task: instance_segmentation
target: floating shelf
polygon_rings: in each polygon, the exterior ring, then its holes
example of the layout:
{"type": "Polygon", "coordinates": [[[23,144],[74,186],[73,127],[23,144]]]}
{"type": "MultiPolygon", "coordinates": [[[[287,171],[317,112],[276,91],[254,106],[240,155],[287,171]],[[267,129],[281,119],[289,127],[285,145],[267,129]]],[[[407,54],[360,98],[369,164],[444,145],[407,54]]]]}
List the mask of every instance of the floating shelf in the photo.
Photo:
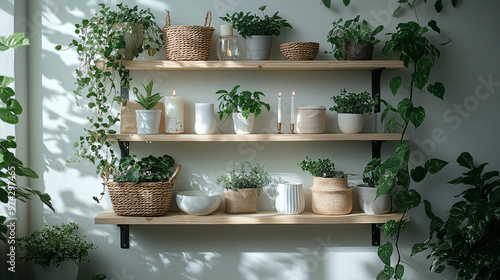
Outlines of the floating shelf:
{"type": "MultiPolygon", "coordinates": [[[[171,61],[167,60],[151,61],[125,60],[123,63],[127,70],[141,71],[152,70],[185,70],[190,71],[223,70],[240,70],[253,71],[258,70],[281,71],[305,71],[360,70],[391,69],[400,69],[404,67],[403,61],[395,60],[376,60],[354,61],[336,61],[324,60],[302,61],[273,60],[259,61],[171,61]]],[[[103,62],[99,62],[98,67],[103,68],[103,62]]]]}
{"type": "Polygon", "coordinates": [[[156,141],[185,142],[237,142],[250,141],[273,142],[288,142],[321,141],[397,141],[401,140],[401,133],[360,133],[358,134],[249,134],[245,135],[231,134],[212,134],[208,135],[188,134],[157,134],[153,135],[137,134],[116,134],[108,135],[108,139],[111,141],[131,141],[136,142],[143,141],[158,142],[156,141]]]}

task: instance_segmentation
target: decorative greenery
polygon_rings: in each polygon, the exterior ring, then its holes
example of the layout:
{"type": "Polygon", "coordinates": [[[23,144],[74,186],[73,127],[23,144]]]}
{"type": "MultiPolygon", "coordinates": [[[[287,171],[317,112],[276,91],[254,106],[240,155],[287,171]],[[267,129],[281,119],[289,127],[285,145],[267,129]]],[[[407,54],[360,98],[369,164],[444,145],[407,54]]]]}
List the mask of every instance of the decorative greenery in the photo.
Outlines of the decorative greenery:
{"type": "Polygon", "coordinates": [[[374,188],[378,186],[378,180],[380,179],[381,169],[382,168],[379,164],[381,160],[377,158],[373,158],[366,166],[363,173],[363,182],[367,184],[368,184],[369,187],[374,188]]]}
{"type": "MultiPolygon", "coordinates": [[[[330,8],[332,3],[332,0],[321,0],[321,3],[324,5],[328,8],[330,8]]],[[[345,6],[348,6],[349,5],[351,1],[349,0],[342,0],[345,6]]]]}
{"type": "Polygon", "coordinates": [[[75,262],[78,265],[83,262],[90,262],[88,255],[88,250],[97,249],[95,245],[86,241],[84,236],[80,236],[74,233],[79,227],[77,224],[71,222],[67,224],[49,226],[47,225],[42,229],[34,231],[31,235],[20,238],[18,238],[17,247],[25,252],[25,255],[21,257],[21,260],[45,267],[52,266],[57,268],[62,262],[69,261],[75,262]]]}
{"type": "MultiPolygon", "coordinates": [[[[17,144],[14,136],[7,136],[5,140],[0,138],[0,179],[0,202],[6,205],[5,209],[11,216],[15,215],[15,199],[24,202],[33,194],[39,197],[42,202],[54,211],[51,201],[51,197],[49,195],[27,187],[18,186],[16,176],[31,178],[38,178],[36,172],[29,168],[24,166],[21,160],[18,159],[11,150],[16,148],[17,144]]],[[[4,122],[8,124],[14,125],[18,123],[18,117],[22,112],[22,108],[18,101],[14,98],[16,92],[8,86],[14,82],[14,78],[4,76],[0,76],[0,119],[4,122]]],[[[29,45],[29,41],[23,33],[15,33],[7,37],[0,36],[0,51],[5,51],[11,48],[15,48],[29,45]]],[[[0,240],[7,242],[7,226],[5,225],[6,217],[0,214],[0,240]]],[[[10,238],[8,243],[11,244],[10,238]]]]}
{"type": "Polygon", "coordinates": [[[343,173],[339,171],[335,171],[335,167],[334,163],[329,160],[331,159],[319,159],[316,161],[314,161],[310,158],[306,156],[306,159],[301,162],[297,164],[304,171],[309,172],[313,177],[335,178],[341,176],[342,178],[343,173]]]}
{"type": "Polygon", "coordinates": [[[335,111],[339,113],[356,114],[371,114],[373,111],[373,109],[377,102],[367,91],[362,92],[358,94],[354,93],[347,93],[345,89],[340,91],[340,95],[333,96],[331,99],[334,101],[335,105],[328,110],[335,111]]]}
{"type": "Polygon", "coordinates": [[[279,16],[277,11],[271,18],[263,13],[267,6],[265,5],[258,7],[262,12],[262,18],[256,14],[253,15],[249,12],[245,14],[242,12],[236,12],[231,15],[227,14],[226,13],[226,17],[219,17],[224,21],[232,24],[233,26],[243,38],[254,35],[272,35],[279,36],[282,28],[292,28],[292,26],[284,19],[279,16]]]}
{"type": "MultiPolygon", "coordinates": [[[[394,14],[397,14],[402,7],[403,4],[407,4],[410,8],[414,9],[414,1],[408,0],[400,0],[398,1],[399,5],[398,7],[394,12],[394,14]]],[[[434,4],[435,10],[440,14],[443,9],[443,0],[435,0],[434,4]]],[[[321,0],[321,3],[327,7],[328,8],[330,8],[332,4],[332,0],[321,0]]],[[[458,0],[450,0],[451,4],[452,3],[453,7],[456,7],[458,4],[458,0]]],[[[351,0],[342,0],[345,6],[347,6],[350,4],[351,0]]],[[[427,4],[427,0],[423,1],[427,4]]]]}
{"type": "MultiPolygon", "coordinates": [[[[101,8],[92,19],[83,19],[81,23],[75,25],[78,38],[70,43],[68,47],[75,47],[80,61],[80,67],[76,71],[76,83],[78,87],[74,92],[76,96],[76,101],[78,105],[93,112],[92,116],[88,117],[90,126],[84,129],[85,133],[74,146],[78,149],[74,158],[69,159],[67,163],[76,162],[85,159],[97,166],[97,174],[101,171],[108,172],[117,161],[118,157],[111,148],[112,144],[105,135],[117,133],[112,127],[119,121],[118,115],[113,112],[113,106],[121,101],[120,94],[120,86],[130,90],[130,79],[121,60],[134,58],[145,51],[151,56],[163,46],[162,32],[149,9],[139,10],[135,5],[132,9],[121,3],[117,5],[118,11],[113,11],[104,4],[98,4],[101,8]],[[143,38],[138,45],[131,44],[131,38],[135,35],[140,36],[142,30],[143,38]]],[[[93,198],[99,203],[98,197],[93,198]]],[[[60,45],[55,48],[61,50],[60,45]]]]}
{"type": "Polygon", "coordinates": [[[162,97],[159,93],[152,94],[153,85],[153,81],[149,81],[151,82],[147,85],[143,85],[144,89],[146,93],[146,96],[142,95],[136,87],[133,88],[133,91],[136,96],[137,100],[138,103],[146,110],[150,110],[158,104],[162,97]]]}
{"type": "Polygon", "coordinates": [[[448,265],[458,270],[457,279],[462,280],[479,280],[500,279],[500,175],[498,171],[483,172],[487,162],[475,167],[472,156],[464,151],[457,159],[458,164],[468,169],[463,175],[449,182],[454,185],[462,184],[470,187],[457,196],[464,199],[454,204],[449,211],[449,218],[445,222],[432,212],[430,202],[424,200],[426,213],[430,220],[430,237],[423,243],[415,244],[412,250],[412,256],[429,248],[431,251],[427,258],[432,258],[431,272],[441,273],[448,265]]]}
{"type": "Polygon", "coordinates": [[[381,41],[374,37],[383,30],[383,26],[381,25],[377,27],[372,31],[368,24],[367,20],[363,20],[360,24],[360,17],[359,15],[353,19],[347,20],[344,23],[342,18],[332,23],[333,27],[329,32],[327,36],[327,41],[332,44],[333,51],[331,52],[336,59],[340,60],[345,58],[345,54],[343,50],[344,46],[349,43],[353,42],[357,43],[366,42],[370,43],[374,45],[381,41]]]}
{"type": "Polygon", "coordinates": [[[115,182],[166,182],[173,176],[173,172],[169,170],[175,166],[175,161],[171,156],[167,155],[156,157],[151,155],[140,160],[136,160],[133,156],[128,156],[120,159],[117,169],[117,174],[114,179],[115,182]]]}
{"type": "Polygon", "coordinates": [[[258,189],[259,194],[261,189],[265,187],[271,183],[271,177],[267,171],[265,170],[263,165],[257,164],[253,166],[248,162],[240,163],[239,165],[234,162],[233,161],[232,168],[228,174],[219,177],[216,181],[217,184],[228,190],[234,190],[254,188],[258,189]]]}
{"type": "Polygon", "coordinates": [[[248,117],[250,113],[255,113],[256,117],[262,113],[262,107],[266,108],[269,112],[270,108],[270,105],[260,100],[260,96],[265,96],[265,94],[259,91],[256,91],[252,93],[249,91],[243,91],[240,93],[236,93],[240,85],[236,85],[229,93],[225,90],[220,90],[215,93],[218,94],[223,94],[218,98],[219,104],[219,109],[218,114],[221,121],[225,114],[227,116],[223,123],[227,120],[232,113],[242,113],[245,118],[249,118],[248,117]]]}

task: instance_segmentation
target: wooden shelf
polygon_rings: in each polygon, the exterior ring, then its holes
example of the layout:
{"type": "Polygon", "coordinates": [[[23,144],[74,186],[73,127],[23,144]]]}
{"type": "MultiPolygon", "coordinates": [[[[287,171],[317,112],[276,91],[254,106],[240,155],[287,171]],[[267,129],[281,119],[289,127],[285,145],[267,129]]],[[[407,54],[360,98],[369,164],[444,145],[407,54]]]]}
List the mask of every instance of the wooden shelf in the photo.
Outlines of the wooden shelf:
{"type": "MultiPolygon", "coordinates": [[[[264,61],[171,61],[167,60],[149,61],[128,60],[123,62],[127,70],[141,71],[150,70],[182,70],[195,71],[218,70],[241,70],[252,71],[259,70],[282,71],[305,71],[360,70],[391,69],[399,69],[404,68],[403,61],[395,60],[376,60],[354,61],[336,61],[325,60],[303,61],[272,60],[264,61]]],[[[98,67],[103,68],[103,62],[99,62],[98,67]]]]}
{"type": "Polygon", "coordinates": [[[188,134],[155,134],[151,135],[137,134],[118,134],[108,135],[108,139],[111,141],[131,141],[136,142],[140,141],[161,142],[169,141],[170,142],[239,142],[250,141],[273,142],[292,142],[315,141],[398,141],[402,138],[400,133],[361,133],[357,134],[249,134],[245,135],[231,134],[212,134],[208,135],[188,134]]]}
{"type": "MultiPolygon", "coordinates": [[[[302,224],[370,224],[384,223],[390,220],[397,220],[402,217],[402,213],[391,213],[387,214],[371,215],[360,212],[355,212],[347,215],[329,216],[315,214],[311,212],[305,212],[299,215],[281,215],[274,211],[261,211],[257,213],[249,214],[226,214],[222,212],[216,212],[207,216],[197,216],[189,215],[179,212],[168,212],[166,215],[157,217],[139,217],[119,216],[115,215],[113,211],[103,211],[95,217],[95,224],[134,225],[250,225],[293,224],[297,225],[302,224]]],[[[405,221],[409,221],[408,217],[405,221]]]]}

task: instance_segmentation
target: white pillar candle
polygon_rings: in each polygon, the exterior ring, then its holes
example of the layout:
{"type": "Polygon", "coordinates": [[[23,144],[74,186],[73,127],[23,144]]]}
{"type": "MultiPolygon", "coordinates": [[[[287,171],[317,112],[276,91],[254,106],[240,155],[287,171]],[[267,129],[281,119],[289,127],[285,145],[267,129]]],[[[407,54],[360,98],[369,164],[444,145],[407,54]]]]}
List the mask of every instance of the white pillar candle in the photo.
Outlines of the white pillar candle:
{"type": "Polygon", "coordinates": [[[295,92],[293,91],[291,99],[291,124],[295,124],[296,115],[295,106],[295,92]]]}
{"type": "Polygon", "coordinates": [[[282,123],[282,103],[281,92],[279,92],[278,101],[278,123],[282,123]]]}
{"type": "Polygon", "coordinates": [[[181,96],[175,96],[175,89],[173,92],[173,96],[165,96],[165,133],[184,133],[184,98],[181,96]]]}
{"type": "Polygon", "coordinates": [[[233,36],[233,26],[231,25],[221,25],[220,28],[220,36],[233,36]]]}

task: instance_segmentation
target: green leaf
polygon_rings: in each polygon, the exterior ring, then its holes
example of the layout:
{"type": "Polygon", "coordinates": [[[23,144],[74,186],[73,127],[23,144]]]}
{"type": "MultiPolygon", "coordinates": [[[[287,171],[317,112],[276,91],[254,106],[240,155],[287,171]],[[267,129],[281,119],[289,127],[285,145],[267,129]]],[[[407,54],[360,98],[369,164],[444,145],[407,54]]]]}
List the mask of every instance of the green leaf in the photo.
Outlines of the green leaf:
{"type": "Polygon", "coordinates": [[[9,48],[15,48],[23,46],[29,45],[29,39],[25,37],[24,33],[15,33],[6,38],[0,35],[0,51],[4,51],[8,49],[9,48]]]}
{"type": "Polygon", "coordinates": [[[398,146],[396,150],[396,156],[400,162],[401,165],[403,166],[407,166],[408,164],[410,153],[410,145],[408,140],[403,140],[398,146]]]}
{"type": "Polygon", "coordinates": [[[328,8],[332,7],[331,6],[331,0],[322,0],[322,3],[328,8]]]}
{"type": "Polygon", "coordinates": [[[435,214],[432,211],[432,207],[430,202],[426,200],[424,200],[424,206],[425,212],[428,218],[432,220],[432,219],[436,218],[435,214]]]}
{"type": "Polygon", "coordinates": [[[428,171],[431,174],[435,174],[442,170],[448,163],[448,162],[438,159],[430,159],[425,163],[425,167],[428,171]]]}
{"type": "Polygon", "coordinates": [[[17,116],[16,115],[11,113],[10,110],[9,110],[5,108],[0,108],[0,119],[7,123],[11,124],[15,124],[19,121],[17,116]]]}
{"type": "Polygon", "coordinates": [[[14,78],[5,76],[0,76],[0,85],[1,87],[5,87],[14,82],[15,80],[14,78]]]}
{"type": "Polygon", "coordinates": [[[350,4],[350,0],[343,0],[343,2],[346,7],[350,4]]]}
{"type": "Polygon", "coordinates": [[[474,168],[473,159],[473,158],[470,153],[466,152],[463,152],[457,159],[457,163],[461,166],[471,169],[474,168]]]}
{"type": "Polygon", "coordinates": [[[417,128],[422,124],[425,119],[425,115],[426,116],[424,108],[421,106],[417,106],[419,107],[414,107],[411,111],[409,118],[410,122],[417,128]]]}
{"type": "Polygon", "coordinates": [[[432,20],[428,22],[428,26],[432,28],[430,29],[433,29],[435,32],[440,33],[441,30],[440,29],[437,25],[437,22],[434,20],[432,20]]]}
{"type": "Polygon", "coordinates": [[[410,119],[410,116],[414,109],[413,104],[411,100],[407,98],[405,98],[398,103],[398,108],[399,114],[405,123],[410,119]]]}
{"type": "Polygon", "coordinates": [[[443,7],[443,5],[442,0],[436,0],[435,5],[435,9],[439,14],[442,11],[443,7]]]}
{"type": "Polygon", "coordinates": [[[4,203],[8,203],[9,197],[8,199],[8,194],[6,190],[2,188],[0,188],[0,202],[4,203]]]}
{"type": "Polygon", "coordinates": [[[419,193],[415,190],[413,189],[408,189],[410,190],[405,190],[396,192],[394,196],[394,200],[396,208],[401,211],[405,209],[409,209],[417,207],[420,203],[421,201],[421,197],[419,193]]]}
{"type": "Polygon", "coordinates": [[[399,224],[397,221],[393,220],[390,220],[384,224],[380,226],[379,225],[380,230],[384,233],[384,236],[389,237],[390,237],[394,236],[397,232],[399,228],[399,224]]]}
{"type": "Polygon", "coordinates": [[[396,95],[401,85],[402,81],[401,76],[398,75],[398,76],[393,77],[390,81],[390,89],[394,96],[395,95],[396,95]]]}
{"type": "Polygon", "coordinates": [[[6,104],[8,109],[13,113],[18,115],[22,113],[22,108],[18,101],[14,99],[10,99],[6,104]]]}
{"type": "Polygon", "coordinates": [[[393,274],[394,274],[394,268],[393,268],[389,266],[385,266],[383,270],[380,271],[377,275],[376,280],[389,280],[391,279],[393,274]]]}
{"type": "Polygon", "coordinates": [[[444,98],[445,90],[445,86],[441,83],[439,82],[434,83],[436,84],[429,84],[427,88],[427,90],[435,96],[441,99],[442,101],[444,98]]]}
{"type": "Polygon", "coordinates": [[[425,243],[418,243],[413,245],[411,253],[411,256],[413,256],[429,248],[427,244],[425,243]]]}
{"type": "Polygon", "coordinates": [[[385,265],[390,266],[391,264],[391,258],[393,251],[393,247],[391,243],[389,242],[385,243],[387,244],[382,245],[378,248],[377,253],[380,259],[385,265]]]}
{"type": "Polygon", "coordinates": [[[396,122],[396,118],[394,115],[388,122],[386,126],[387,126],[388,132],[392,133],[392,131],[393,133],[395,128],[396,122]]]}
{"type": "Polygon", "coordinates": [[[16,168],[16,174],[18,175],[27,177],[32,178],[34,179],[39,178],[35,171],[29,168],[20,166],[21,167],[16,168]]]}
{"type": "Polygon", "coordinates": [[[404,274],[404,266],[400,264],[399,263],[396,267],[395,272],[395,278],[398,279],[402,279],[402,278],[404,274]]]}
{"type": "Polygon", "coordinates": [[[417,166],[417,167],[411,170],[411,177],[413,180],[413,181],[417,182],[417,183],[422,181],[426,176],[428,171],[429,170],[421,166],[417,166]]]}

